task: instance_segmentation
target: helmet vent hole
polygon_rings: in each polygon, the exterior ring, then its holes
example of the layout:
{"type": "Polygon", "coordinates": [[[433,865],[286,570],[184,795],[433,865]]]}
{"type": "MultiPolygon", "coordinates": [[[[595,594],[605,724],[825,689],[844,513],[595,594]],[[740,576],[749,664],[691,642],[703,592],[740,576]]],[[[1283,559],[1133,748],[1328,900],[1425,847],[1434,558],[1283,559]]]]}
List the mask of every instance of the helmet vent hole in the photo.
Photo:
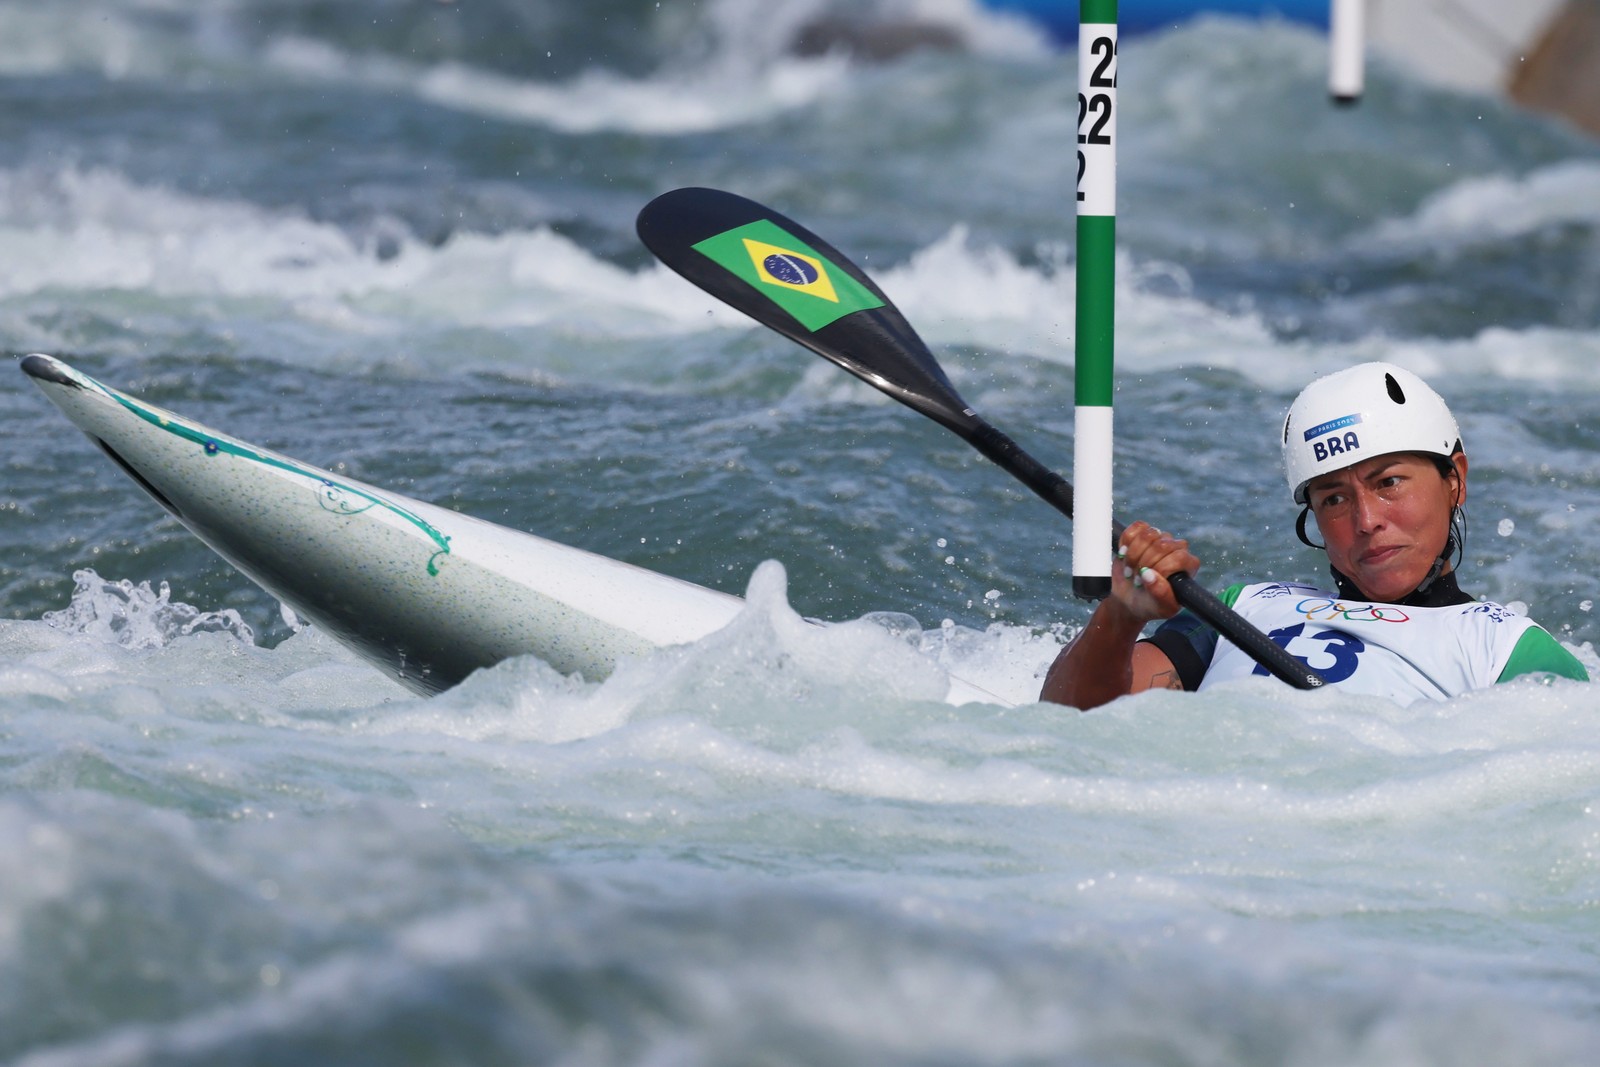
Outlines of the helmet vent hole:
{"type": "Polygon", "coordinates": [[[1406,403],[1406,398],[1401,387],[1393,375],[1385,373],[1387,391],[1392,400],[1397,404],[1402,404],[1406,403]]]}

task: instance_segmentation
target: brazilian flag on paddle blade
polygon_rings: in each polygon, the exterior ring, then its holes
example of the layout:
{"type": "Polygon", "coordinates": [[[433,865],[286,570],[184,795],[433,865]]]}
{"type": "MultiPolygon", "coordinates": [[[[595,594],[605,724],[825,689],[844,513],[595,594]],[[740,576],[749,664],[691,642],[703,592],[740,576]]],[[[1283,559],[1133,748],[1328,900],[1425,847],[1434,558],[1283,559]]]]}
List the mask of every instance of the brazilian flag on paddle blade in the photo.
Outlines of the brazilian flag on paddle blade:
{"type": "Polygon", "coordinates": [[[694,244],[695,249],[752,286],[790,314],[808,330],[816,331],[851,313],[885,306],[883,301],[804,242],[769,220],[762,219],[728,230],[694,244]]]}

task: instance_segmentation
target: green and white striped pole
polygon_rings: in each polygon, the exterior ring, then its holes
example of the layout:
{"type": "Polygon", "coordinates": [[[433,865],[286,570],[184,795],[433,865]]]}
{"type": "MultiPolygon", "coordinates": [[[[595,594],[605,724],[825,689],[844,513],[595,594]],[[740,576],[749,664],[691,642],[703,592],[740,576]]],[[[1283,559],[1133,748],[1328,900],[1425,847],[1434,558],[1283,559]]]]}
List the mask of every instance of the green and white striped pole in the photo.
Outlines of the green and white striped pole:
{"type": "Polygon", "coordinates": [[[1080,0],[1078,142],[1075,394],[1073,592],[1080,597],[1100,600],[1110,594],[1112,507],[1114,286],[1116,190],[1117,0],[1080,0]]]}

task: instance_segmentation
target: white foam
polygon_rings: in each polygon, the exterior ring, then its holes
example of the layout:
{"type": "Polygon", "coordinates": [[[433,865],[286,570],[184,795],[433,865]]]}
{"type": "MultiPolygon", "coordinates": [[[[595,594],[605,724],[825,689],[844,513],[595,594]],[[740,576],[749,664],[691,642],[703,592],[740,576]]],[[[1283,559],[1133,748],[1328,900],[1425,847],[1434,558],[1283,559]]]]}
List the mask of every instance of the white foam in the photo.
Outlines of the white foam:
{"type": "MultiPolygon", "coordinates": [[[[631,274],[544,228],[493,235],[461,232],[435,248],[402,232],[394,255],[381,258],[337,226],[237,201],[199,197],[130,181],[113,170],[69,168],[56,173],[0,171],[0,299],[60,290],[81,292],[136,291],[187,300],[265,301],[333,333],[379,336],[411,331],[418,321],[490,328],[557,326],[611,338],[752,326],[748,319],[658,265],[631,274]]],[[[1002,249],[974,245],[964,228],[956,226],[943,238],[881,275],[880,282],[932,342],[1012,346],[1070,362],[1073,276],[1069,265],[1024,266],[1002,249]]],[[[1270,365],[1272,343],[1258,320],[1216,312],[1188,296],[1160,296],[1143,291],[1142,282],[1154,276],[1168,290],[1176,268],[1140,266],[1121,258],[1119,308],[1132,366],[1179,366],[1194,362],[1248,362],[1254,350],[1270,365]]]]}
{"type": "MultiPolygon", "coordinates": [[[[809,106],[846,89],[851,65],[844,52],[806,58],[789,53],[793,42],[805,23],[831,10],[822,0],[796,1],[776,6],[744,0],[717,0],[707,6],[703,21],[714,42],[708,55],[696,54],[671,62],[647,77],[627,77],[594,65],[568,80],[556,82],[520,78],[454,61],[424,66],[381,55],[354,55],[323,40],[283,36],[269,44],[264,57],[267,67],[291,76],[406,93],[454,110],[575,133],[613,131],[660,136],[707,132],[756,122],[809,106]]],[[[987,54],[1039,58],[1050,52],[1043,38],[1022,20],[987,11],[972,0],[902,0],[877,4],[859,14],[864,22],[901,20],[949,27],[971,46],[987,54]]]]}
{"type": "Polygon", "coordinates": [[[840,57],[805,59],[778,56],[767,59],[755,70],[713,65],[633,79],[595,67],[561,83],[521,79],[457,62],[417,66],[386,57],[354,56],[324,42],[300,38],[279,38],[267,49],[267,62],[282,73],[297,77],[407,93],[449,109],[573,133],[622,132],[660,136],[704,132],[758,121],[813,103],[839,88],[848,64],[840,57]]]}
{"type": "Polygon", "coordinates": [[[314,708],[316,716],[407,698],[409,693],[310,625],[272,649],[256,646],[253,628],[233,609],[209,611],[173,598],[168,582],[109,580],[86,568],[74,573],[76,587],[66,608],[45,613],[40,621],[0,620],[0,690],[20,706],[50,700],[115,710],[120,714],[164,718],[176,707],[184,717],[283,720],[283,712],[314,708]]]}
{"type": "MultiPolygon", "coordinates": [[[[790,53],[800,29],[817,16],[838,13],[824,0],[794,0],[778,6],[746,0],[714,0],[695,16],[710,46],[670,60],[649,76],[628,77],[595,65],[562,82],[517,77],[460,62],[424,65],[381,54],[351,52],[325,40],[299,36],[278,36],[263,50],[262,65],[277,75],[407,94],[449,109],[573,133],[620,132],[653,135],[700,133],[756,122],[812,105],[846,88],[851,64],[843,53],[804,58],[790,53]]],[[[854,13],[865,23],[905,21],[951,28],[968,47],[993,56],[1043,58],[1051,53],[1045,38],[1024,20],[987,10],[974,0],[881,0],[854,13]]],[[[657,19],[664,23],[687,18],[680,12],[657,19]]],[[[664,33],[659,25],[646,32],[664,33]]]]}
{"type": "Polygon", "coordinates": [[[0,297],[27,294],[50,288],[145,290],[160,294],[311,296],[333,286],[336,291],[359,291],[373,283],[360,275],[382,277],[376,259],[363,256],[342,231],[291,213],[275,213],[242,202],[195,197],[156,186],[141,186],[110,170],[67,168],[57,173],[0,171],[0,297]]]}
{"type": "MultiPolygon", "coordinates": [[[[228,990],[154,1020],[91,1029],[36,1053],[39,1062],[137,1062],[155,1050],[227,1048],[262,1033],[321,1034],[305,1014],[416,1010],[410,988],[436,1009],[449,989],[479,1019],[482,986],[450,987],[445,975],[549,973],[574,952],[573,977],[610,973],[593,959],[619,959],[664,990],[695,1033],[720,1032],[725,1012],[782,1022],[772,1004],[806,1003],[807,1025],[881,1035],[888,1010],[916,1049],[911,1020],[939,1002],[1027,1005],[1005,1047],[1029,1052],[1148,1034],[1128,1000],[1172,1007],[1174,1047],[1228,1027],[1259,1037],[1266,1017],[1304,1012],[1284,1033],[1300,1034],[1335,1007],[1356,1017],[1334,1036],[1367,1048],[1434,1038],[1416,996],[1448,1016],[1572,1025],[1588,1016],[1551,998],[1579,997],[1594,961],[1570,940],[1591,907],[1600,734],[1594,685],[1521,683],[1411,707],[1336,692],[1298,693],[1265,679],[1202,694],[1152,692],[1088,714],[1050,706],[948,708],[931,698],[943,675],[919,650],[930,638],[904,619],[814,628],[788,606],[781,568],[768,563],[751,578],[749,610],[718,636],[633,662],[606,683],[571,682],[528,660],[484,672],[439,699],[380,701],[386,681],[299,634],[278,649],[218,657],[219,634],[175,637],[152,663],[81,634],[13,641],[30,623],[0,622],[0,678],[18,755],[9,781],[33,795],[0,803],[0,839],[25,861],[0,891],[0,949],[60,908],[82,923],[119,887],[130,928],[159,930],[162,955],[84,961],[121,976],[154,958],[200,990],[218,979],[187,966],[226,936],[238,939],[228,990]],[[1048,1026],[1063,989],[1078,982],[1108,998],[1107,1009],[1048,1026]],[[195,888],[213,902],[202,916],[145,905],[195,888]],[[49,669],[66,655],[92,665],[97,648],[121,659],[91,672],[49,669]],[[1374,1036],[1365,997],[1381,1002],[1399,1036],[1374,1036]],[[887,973],[898,986],[882,1004],[869,998],[887,973]],[[1228,974],[1226,1006],[1213,997],[1219,967],[1228,974]],[[579,890],[550,883],[553,866],[579,890]],[[748,982],[771,993],[741,1000],[748,982]]],[[[1022,635],[995,627],[944,642],[962,663],[1011,655],[1022,635]]],[[[939,1047],[992,1051],[979,1013],[951,1016],[939,1047]]],[[[25,961],[53,976],[78,974],[80,957],[59,949],[25,961]]],[[[548,981],[512,983],[524,1009],[548,981]]]]}
{"type": "MultiPolygon", "coordinates": [[[[902,264],[883,271],[878,283],[929,341],[1022,348],[1039,357],[1069,363],[1074,359],[1076,266],[1058,255],[1039,266],[1023,266],[1013,254],[993,246],[975,245],[965,227],[959,225],[902,264]]],[[[1132,371],[1145,371],[1193,365],[1245,368],[1254,361],[1270,364],[1278,346],[1258,316],[1222,312],[1193,298],[1186,272],[1174,264],[1140,263],[1124,252],[1116,261],[1118,359],[1132,371]]]]}
{"type": "Polygon", "coordinates": [[[156,75],[162,70],[167,53],[160,38],[139,29],[116,4],[75,3],[71,4],[45,4],[21,0],[0,1],[0,75],[26,77],[89,69],[116,80],[137,74],[156,75]]]}
{"type": "MultiPolygon", "coordinates": [[[[1260,315],[1250,310],[1226,311],[1195,298],[1187,273],[1179,264],[1138,260],[1123,251],[1116,261],[1117,362],[1119,373],[1145,374],[1196,368],[1231,370],[1269,388],[1294,391],[1314,376],[1373,360],[1392,361],[1434,381],[1475,385],[1494,380],[1543,382],[1590,392],[1600,386],[1592,368],[1600,362],[1600,331],[1539,327],[1517,330],[1491,326],[1468,338],[1395,338],[1377,333],[1346,342],[1277,338],[1260,315]]],[[[1001,358],[1007,351],[1068,365],[1074,361],[1076,265],[1059,257],[1028,266],[1006,250],[975,242],[966,228],[959,225],[903,262],[875,273],[878,283],[931,346],[975,344],[1001,358]]],[[[817,372],[803,387],[842,399],[862,391],[837,388],[837,376],[817,372]]],[[[744,320],[681,316],[683,325],[736,326],[744,320]]]]}
{"type": "Polygon", "coordinates": [[[237,201],[199,197],[133,182],[113,170],[70,168],[54,173],[0,171],[0,298],[28,296],[54,290],[85,292],[136,291],[177,299],[210,298],[232,302],[235,314],[267,310],[254,301],[287,306],[288,313],[343,334],[390,334],[411,329],[419,321],[499,328],[564,324],[625,336],[658,331],[663,320],[696,329],[746,320],[657,266],[634,276],[545,228],[494,235],[461,232],[436,248],[402,232],[395,255],[380,257],[337,226],[237,201]]]}
{"type": "Polygon", "coordinates": [[[948,677],[934,659],[867,620],[817,626],[801,618],[787,602],[787,575],[779,562],[767,560],[751,576],[744,609],[727,627],[693,644],[622,661],[613,676],[598,684],[561,676],[532,658],[518,658],[474,675],[456,689],[422,705],[395,710],[373,726],[382,733],[423,729],[476,740],[496,735],[555,742],[598,736],[663,707],[711,707],[718,722],[731,715],[762,715],[775,705],[806,705],[808,722],[814,727],[836,708],[864,700],[941,702],[948,687],[948,677]],[[740,693],[739,702],[727,701],[726,692],[740,693]]]}
{"type": "MultiPolygon", "coordinates": [[[[334,41],[289,33],[270,37],[261,48],[248,43],[249,31],[233,22],[243,11],[176,12],[168,24],[142,20],[138,4],[85,0],[67,6],[0,0],[0,73],[27,76],[89,69],[111,79],[164,79],[203,72],[227,77],[320,82],[413,96],[455,110],[576,133],[611,131],[663,135],[703,132],[757,121],[813,104],[843,86],[850,62],[841,54],[802,59],[789,53],[797,34],[809,20],[832,12],[826,0],[794,0],[779,6],[747,0],[716,0],[691,17],[711,43],[709,50],[671,59],[654,75],[630,78],[595,65],[567,81],[555,82],[516,77],[460,62],[423,64],[380,52],[351,50],[334,41]]],[[[864,23],[904,21],[948,27],[970,48],[991,56],[1043,58],[1051,53],[1046,39],[1025,20],[987,10],[975,0],[879,0],[854,12],[864,23]]],[[[659,12],[641,31],[663,37],[685,14],[659,12]]]]}
{"type": "MultiPolygon", "coordinates": [[[[1521,330],[1490,327],[1467,339],[1397,338],[1376,334],[1349,341],[1282,340],[1252,311],[1225,312],[1194,297],[1187,273],[1179,264],[1137,260],[1124,251],[1116,262],[1117,359],[1119,372],[1148,373],[1198,367],[1232,370],[1268,387],[1293,390],[1313,376],[1374,359],[1400,364],[1431,380],[1471,382],[1500,379],[1569,385],[1588,392],[1600,385],[1592,369],[1600,360],[1600,331],[1538,327],[1521,330]]],[[[974,344],[1069,364],[1074,360],[1076,267],[1059,259],[1028,267],[1004,249],[976,244],[964,227],[959,226],[903,263],[880,272],[877,281],[930,344],[974,344]]]]}
{"type": "Polygon", "coordinates": [[[1465,179],[1433,192],[1410,217],[1386,220],[1359,243],[1396,244],[1433,249],[1442,243],[1453,245],[1492,243],[1566,225],[1600,227],[1600,162],[1584,159],[1549,164],[1522,175],[1505,174],[1465,179]]]}
{"type": "MultiPolygon", "coordinates": [[[[545,228],[488,235],[461,231],[436,248],[400,228],[393,255],[380,257],[337,226],[237,201],[200,197],[133,182],[113,170],[68,168],[58,172],[0,171],[0,299],[20,300],[59,290],[77,294],[82,307],[134,291],[207,307],[206,315],[312,323],[320,336],[380,339],[371,358],[396,356],[394,338],[453,326],[488,330],[557,329],[575,337],[623,338],[753,327],[749,320],[659,265],[630,273],[545,228]]],[[[1117,260],[1118,371],[1142,374],[1195,367],[1233,370],[1271,388],[1294,389],[1314,375],[1373,359],[1389,359],[1443,385],[1500,379],[1545,382],[1591,391],[1599,384],[1591,369],[1600,359],[1600,331],[1493,327],[1465,339],[1364,337],[1350,342],[1282,341],[1252,311],[1226,312],[1193,298],[1186,273],[1176,264],[1137,261],[1124,252],[1117,260]]],[[[1003,249],[977,243],[958,225],[898,265],[877,272],[878,282],[932,345],[968,344],[1071,364],[1075,331],[1074,265],[1058,257],[1028,266],[1003,249]]],[[[808,376],[806,390],[864,398],[833,374],[808,376]]],[[[19,347],[58,347],[25,317],[15,322],[19,347]]]]}
{"type": "Polygon", "coordinates": [[[182,602],[172,602],[170,586],[163,580],[156,591],[147,580],[136,584],[129,580],[108,581],[89,568],[74,573],[75,590],[68,608],[45,613],[42,621],[64,633],[87,636],[132,650],[151,650],[165,647],[175,639],[199,633],[224,633],[245,644],[254,644],[254,633],[236,611],[206,612],[182,602]]]}

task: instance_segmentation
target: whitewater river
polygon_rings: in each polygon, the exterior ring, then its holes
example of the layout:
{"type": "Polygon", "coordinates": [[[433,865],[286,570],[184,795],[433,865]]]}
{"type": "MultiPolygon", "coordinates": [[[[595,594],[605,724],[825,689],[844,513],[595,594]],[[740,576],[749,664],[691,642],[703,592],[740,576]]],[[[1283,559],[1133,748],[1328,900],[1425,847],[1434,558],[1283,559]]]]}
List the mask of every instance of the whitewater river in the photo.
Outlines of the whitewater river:
{"type": "MultiPolygon", "coordinates": [[[[822,2],[434,0],[0,0],[0,743],[0,1063],[22,1065],[1105,1065],[1574,1065],[1600,1049],[1600,700],[1590,684],[1530,680],[1438,704],[1295,692],[1266,679],[1201,695],[1151,693],[1088,715],[1032,702],[1044,666],[1088,613],[1069,597],[1071,526],[947,432],[692,289],[638,245],[633,216],[656,193],[697,183],[742,192],[799,220],[863,264],[923,334],[969,402],[1051,466],[1072,470],[1075,62],[1028,29],[953,0],[850,4],[857,16],[926,15],[962,47],[877,63],[794,52],[822,2]],[[752,598],[729,630],[592,680],[515,659],[424,701],[279,608],[140,493],[14,366],[30,351],[49,352],[157,404],[343,474],[752,598]],[[1014,705],[938,703],[946,669],[991,686],[1014,705]],[[796,622],[872,615],[845,643],[796,622]]],[[[1456,408],[1473,466],[1463,587],[1532,614],[1600,676],[1600,144],[1497,100],[1436,89],[1377,62],[1360,108],[1327,106],[1324,40],[1298,24],[1207,20],[1121,44],[1116,509],[1190,535],[1212,589],[1249,577],[1321,577],[1318,555],[1296,543],[1276,443],[1287,402],[1315,374],[1380,357],[1421,372],[1456,408]]]]}

